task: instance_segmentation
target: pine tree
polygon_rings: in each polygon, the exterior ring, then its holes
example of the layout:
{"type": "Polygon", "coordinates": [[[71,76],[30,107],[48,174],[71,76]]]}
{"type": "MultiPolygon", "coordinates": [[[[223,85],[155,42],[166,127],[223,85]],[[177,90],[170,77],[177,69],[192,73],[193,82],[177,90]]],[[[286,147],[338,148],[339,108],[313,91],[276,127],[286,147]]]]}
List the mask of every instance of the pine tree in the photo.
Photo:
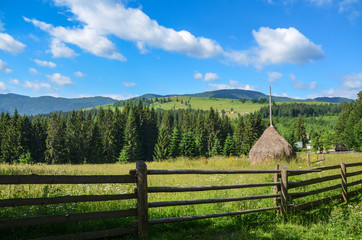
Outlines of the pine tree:
{"type": "Polygon", "coordinates": [[[179,152],[181,140],[181,132],[178,126],[175,126],[173,131],[172,134],[170,145],[170,150],[169,157],[171,158],[175,158],[179,156],[180,154],[180,150],[179,152]]]}
{"type": "Polygon", "coordinates": [[[187,132],[183,134],[182,139],[180,143],[180,151],[181,155],[189,158],[193,158],[198,156],[197,146],[196,145],[196,140],[194,135],[193,132],[187,132]]]}
{"type": "Polygon", "coordinates": [[[242,147],[244,139],[244,135],[245,127],[243,118],[239,117],[237,125],[234,133],[235,139],[235,150],[237,155],[243,154],[242,153],[242,147]]]}
{"type": "Polygon", "coordinates": [[[141,145],[138,126],[137,127],[135,114],[133,110],[134,109],[131,109],[128,116],[124,134],[124,145],[122,150],[119,156],[118,161],[124,163],[126,162],[142,160],[141,158],[140,160],[140,149],[141,145]]]}
{"type": "Polygon", "coordinates": [[[45,156],[44,154],[46,150],[47,127],[47,121],[44,119],[41,120],[38,116],[33,119],[32,125],[33,133],[33,137],[30,151],[33,158],[35,162],[44,162],[45,160],[45,156]]]}
{"type": "Polygon", "coordinates": [[[228,134],[227,138],[226,138],[223,151],[223,155],[226,156],[234,156],[236,155],[235,146],[235,142],[233,137],[231,136],[233,135],[228,134]]]}
{"type": "Polygon", "coordinates": [[[196,142],[198,149],[199,154],[203,156],[206,156],[207,154],[207,139],[205,127],[205,124],[203,116],[200,112],[198,115],[198,116],[196,124],[195,134],[196,142]]]}
{"type": "Polygon", "coordinates": [[[303,119],[301,113],[298,117],[297,122],[297,124],[295,132],[295,138],[297,141],[301,141],[303,144],[303,146],[307,143],[306,132],[304,125],[303,119]]]}
{"type": "Polygon", "coordinates": [[[170,147],[169,149],[170,139],[169,131],[165,126],[161,126],[159,130],[159,132],[156,145],[155,146],[153,159],[157,161],[163,160],[167,159],[167,158],[169,155],[170,147]]]}
{"type": "Polygon", "coordinates": [[[66,154],[64,134],[65,134],[65,125],[64,120],[59,117],[56,113],[53,113],[50,120],[49,119],[47,130],[46,148],[45,155],[45,159],[47,163],[66,163],[66,154]]]}
{"type": "Polygon", "coordinates": [[[213,146],[211,153],[211,156],[216,156],[221,155],[223,149],[222,148],[221,142],[217,139],[219,138],[215,138],[213,146]]]}

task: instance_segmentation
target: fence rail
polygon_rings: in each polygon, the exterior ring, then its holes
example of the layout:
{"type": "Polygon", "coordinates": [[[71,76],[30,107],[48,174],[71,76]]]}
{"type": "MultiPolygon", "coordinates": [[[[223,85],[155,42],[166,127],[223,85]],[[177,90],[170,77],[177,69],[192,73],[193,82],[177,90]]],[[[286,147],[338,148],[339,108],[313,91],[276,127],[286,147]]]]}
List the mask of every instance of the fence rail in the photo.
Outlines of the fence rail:
{"type": "Polygon", "coordinates": [[[195,170],[191,169],[179,170],[149,169],[143,161],[138,161],[135,169],[130,171],[129,175],[110,175],[82,176],[58,175],[53,176],[43,175],[20,175],[0,176],[0,184],[6,185],[13,184],[95,184],[118,183],[136,183],[135,193],[106,195],[95,195],[65,196],[45,198],[26,198],[4,199],[0,200],[0,207],[10,207],[68,203],[106,201],[136,199],[137,203],[136,208],[112,211],[77,213],[62,215],[40,216],[22,218],[0,219],[0,229],[47,224],[106,219],[129,217],[137,218],[129,228],[120,228],[42,238],[43,240],[58,239],[90,239],[112,237],[137,232],[140,238],[148,238],[148,225],[188,221],[209,218],[229,216],[274,210],[278,211],[282,214],[286,214],[291,210],[302,210],[321,203],[336,199],[342,199],[348,202],[348,197],[361,192],[362,187],[348,192],[348,188],[362,184],[362,179],[347,183],[348,178],[362,174],[361,170],[350,172],[346,170],[352,167],[362,166],[362,162],[330,166],[304,170],[289,170],[284,164],[280,169],[278,164],[274,170],[195,170]],[[272,174],[271,182],[223,185],[195,186],[149,186],[147,181],[148,175],[172,175],[193,174],[272,174]],[[220,203],[264,199],[273,198],[273,206],[263,208],[238,211],[190,216],[177,216],[168,218],[148,219],[149,208],[182,206],[187,205],[220,203]],[[206,199],[197,199],[170,201],[148,202],[148,194],[159,193],[189,192],[200,191],[212,191],[233,189],[254,188],[256,187],[271,187],[270,194],[206,199]],[[290,177],[306,174],[323,172],[336,169],[341,169],[341,173],[327,176],[317,177],[302,181],[291,181],[290,177]],[[293,204],[293,200],[330,191],[340,189],[342,193],[299,204],[293,204]],[[341,183],[308,191],[305,191],[304,187],[337,179],[341,179],[341,183]],[[290,189],[297,189],[296,192],[289,192],[290,189]],[[298,191],[301,186],[304,191],[298,191]]]}

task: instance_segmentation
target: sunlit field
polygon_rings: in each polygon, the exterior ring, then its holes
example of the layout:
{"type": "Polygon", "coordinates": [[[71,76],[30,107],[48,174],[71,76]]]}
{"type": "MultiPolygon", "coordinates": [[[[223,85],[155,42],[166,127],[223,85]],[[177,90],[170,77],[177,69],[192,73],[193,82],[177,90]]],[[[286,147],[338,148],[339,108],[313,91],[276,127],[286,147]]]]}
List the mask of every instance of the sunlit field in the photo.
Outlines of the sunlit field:
{"type": "MultiPolygon", "coordinates": [[[[317,207],[312,210],[299,213],[291,213],[284,218],[273,211],[230,217],[225,217],[187,222],[150,226],[150,239],[239,239],[243,238],[258,239],[361,239],[362,206],[361,194],[352,198],[350,202],[344,203],[337,201],[317,207]]],[[[117,194],[134,192],[135,184],[82,184],[78,185],[0,185],[1,199],[16,198],[49,197],[72,195],[117,194]]],[[[0,164],[0,174],[5,175],[25,174],[52,175],[103,175],[128,174],[130,169],[135,169],[135,163],[128,164],[76,165],[46,165],[42,164],[26,165],[16,165],[0,164]]],[[[32,227],[25,227],[12,230],[0,230],[0,239],[23,239],[87,231],[91,231],[121,227],[128,227],[135,218],[70,223],[32,227]]],[[[135,200],[122,200],[103,202],[62,204],[54,205],[5,208],[0,209],[0,218],[9,218],[97,211],[117,210],[135,207],[135,200]]],[[[272,182],[274,174],[195,175],[180,175],[148,176],[148,186],[193,186],[272,182]]],[[[247,170],[274,170],[276,163],[272,162],[263,165],[251,166],[247,158],[243,157],[232,157],[228,158],[215,157],[209,158],[193,159],[180,158],[161,162],[147,162],[148,169],[164,169],[247,170]]],[[[249,209],[273,207],[273,198],[225,203],[192,205],[173,207],[149,208],[149,219],[236,211],[249,209]]],[[[256,188],[182,193],[149,193],[149,202],[195,199],[221,198],[268,194],[273,194],[273,187],[260,187],[256,188]]],[[[306,158],[306,154],[301,154],[296,161],[278,163],[287,165],[289,169],[307,169],[322,166],[337,165],[342,161],[346,163],[362,162],[362,154],[326,154],[326,161],[308,167],[306,158]]],[[[298,181],[328,175],[340,174],[340,169],[314,173],[290,177],[289,181],[298,181]]],[[[290,192],[302,192],[337,184],[342,181],[339,179],[331,181],[290,190],[290,192]]],[[[341,193],[341,189],[332,191],[298,199],[292,202],[297,204],[341,193]]],[[[348,183],[361,179],[361,175],[348,178],[348,183]]],[[[347,172],[360,171],[362,167],[347,168],[347,172]]],[[[137,235],[128,235],[124,239],[136,239],[137,235]]],[[[361,184],[347,190],[362,188],[361,184]]]]}

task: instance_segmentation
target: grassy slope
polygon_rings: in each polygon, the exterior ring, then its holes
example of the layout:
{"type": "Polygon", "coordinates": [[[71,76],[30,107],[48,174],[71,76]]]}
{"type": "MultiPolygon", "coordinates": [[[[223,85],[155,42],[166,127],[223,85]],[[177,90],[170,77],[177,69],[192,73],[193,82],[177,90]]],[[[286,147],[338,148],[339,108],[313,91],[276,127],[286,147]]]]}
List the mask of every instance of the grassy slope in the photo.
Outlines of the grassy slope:
{"type": "MultiPolygon", "coordinates": [[[[220,112],[222,110],[229,111],[234,110],[234,114],[228,115],[232,117],[237,117],[238,114],[243,115],[254,112],[258,110],[263,106],[266,106],[267,104],[252,103],[250,102],[242,103],[236,99],[217,98],[201,97],[186,97],[180,96],[178,97],[170,97],[171,101],[164,103],[157,102],[153,98],[153,104],[151,104],[156,110],[159,109],[165,110],[176,109],[186,109],[190,108],[196,110],[200,109],[201,110],[210,110],[210,107],[220,112]],[[185,101],[187,101],[189,105],[185,105],[185,101]],[[183,103],[180,103],[182,99],[183,103]]],[[[109,108],[113,109],[112,104],[101,106],[105,109],[109,108]]],[[[307,104],[324,104],[321,102],[308,102],[307,104]]],[[[280,104],[290,104],[288,103],[277,103],[280,104]]],[[[91,108],[86,110],[93,109],[91,108]]],[[[165,98],[166,100],[169,98],[165,98]]],[[[122,109],[122,107],[119,108],[122,109]]]]}
{"type": "MultiPolygon", "coordinates": [[[[150,231],[151,239],[278,239],[361,239],[361,229],[362,215],[361,194],[347,204],[336,202],[316,208],[311,211],[292,214],[286,217],[281,217],[273,211],[239,216],[218,218],[179,223],[151,226],[150,231]]],[[[65,185],[33,186],[0,186],[1,198],[54,196],[92,194],[112,194],[133,192],[134,185],[130,184],[123,185],[117,184],[89,185],[84,184],[75,186],[65,185]]],[[[128,164],[80,165],[0,165],[0,174],[127,174],[129,170],[135,168],[135,163],[128,164]]],[[[75,212],[98,211],[123,209],[134,207],[135,200],[113,201],[98,203],[85,203],[52,205],[40,207],[23,207],[0,209],[1,218],[37,215],[54,214],[63,214],[75,212]]],[[[221,185],[226,184],[260,182],[272,182],[272,174],[261,175],[206,175],[150,176],[148,180],[150,186],[221,185]]],[[[0,231],[0,239],[20,239],[45,236],[51,232],[55,235],[77,231],[91,231],[128,225],[133,219],[96,221],[72,224],[58,224],[51,226],[24,228],[11,231],[0,231]]],[[[178,207],[154,208],[150,209],[150,218],[156,218],[204,214],[267,207],[272,206],[272,199],[262,199],[264,200],[225,203],[182,206],[178,207]]],[[[257,166],[251,166],[246,158],[216,158],[193,160],[182,158],[171,161],[147,163],[149,169],[274,169],[274,163],[257,166]]],[[[197,199],[231,197],[261,194],[271,194],[273,190],[269,187],[260,188],[184,193],[177,193],[149,194],[149,202],[189,199],[197,199]]],[[[339,155],[326,155],[327,160],[316,166],[337,165],[341,160],[347,163],[362,161],[362,155],[355,154],[339,155]]],[[[289,169],[307,169],[306,155],[299,155],[299,160],[287,163],[289,169]]],[[[296,200],[296,203],[302,202],[340,193],[339,189],[334,191],[296,200]]],[[[308,191],[313,189],[340,183],[340,179],[313,186],[305,187],[298,191],[308,191]]],[[[317,173],[291,177],[290,181],[297,181],[325,175],[325,173],[317,173]]],[[[360,166],[347,170],[351,172],[362,169],[360,166]]],[[[328,174],[340,174],[338,169],[326,173],[328,174]]],[[[349,178],[348,182],[356,181],[360,176],[349,178]]],[[[136,239],[136,235],[130,235],[124,239],[136,239]]],[[[350,190],[362,187],[354,186],[350,190]]]]}

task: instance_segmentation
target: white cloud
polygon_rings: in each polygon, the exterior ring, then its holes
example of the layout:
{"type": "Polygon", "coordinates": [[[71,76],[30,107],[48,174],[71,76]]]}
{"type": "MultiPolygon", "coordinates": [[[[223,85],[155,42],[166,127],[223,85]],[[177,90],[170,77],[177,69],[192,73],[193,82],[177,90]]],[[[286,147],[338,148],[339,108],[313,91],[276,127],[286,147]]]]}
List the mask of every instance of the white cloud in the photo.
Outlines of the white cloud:
{"type": "Polygon", "coordinates": [[[322,6],[328,6],[332,4],[333,2],[333,0],[307,0],[310,2],[316,5],[321,7],[322,6]]]}
{"type": "Polygon", "coordinates": [[[220,77],[215,73],[211,73],[211,72],[209,73],[205,73],[204,81],[209,82],[216,81],[220,80],[220,77]]]}
{"type": "Polygon", "coordinates": [[[133,87],[137,85],[136,83],[132,82],[124,81],[126,82],[122,82],[122,85],[126,87],[133,87]]]}
{"type": "Polygon", "coordinates": [[[362,73],[359,73],[355,75],[347,75],[342,77],[343,81],[343,85],[347,88],[354,89],[362,89],[362,73]]]}
{"type": "Polygon", "coordinates": [[[8,64],[0,59],[0,71],[6,72],[7,73],[11,73],[12,71],[8,66],[8,64]]]}
{"type": "Polygon", "coordinates": [[[360,90],[361,89],[349,89],[341,87],[341,88],[332,89],[324,90],[320,92],[314,94],[308,95],[308,98],[325,97],[343,97],[352,99],[356,99],[357,97],[357,95],[360,90]]]}
{"type": "Polygon", "coordinates": [[[0,33],[0,49],[6,51],[13,53],[19,53],[23,51],[26,45],[14,39],[13,37],[6,33],[0,33]]]}
{"type": "Polygon", "coordinates": [[[64,43],[55,38],[54,38],[51,43],[50,48],[51,48],[50,51],[51,52],[53,57],[55,58],[59,58],[63,57],[66,58],[71,58],[77,56],[78,54],[74,52],[75,51],[68,47],[64,44],[64,43]]]}
{"type": "Polygon", "coordinates": [[[202,74],[196,71],[193,76],[195,80],[201,80],[207,82],[212,82],[220,80],[220,78],[217,73],[211,73],[213,72],[205,73],[205,75],[202,74]]]}
{"type": "Polygon", "coordinates": [[[0,91],[7,91],[7,87],[5,83],[0,81],[0,91]]]}
{"type": "Polygon", "coordinates": [[[29,73],[30,73],[35,75],[40,74],[35,68],[29,68],[29,73]]]}
{"type": "Polygon", "coordinates": [[[339,6],[338,11],[341,15],[343,13],[347,14],[349,19],[351,23],[354,23],[357,18],[361,15],[361,7],[360,0],[344,0],[339,3],[339,6]]]}
{"type": "Polygon", "coordinates": [[[233,80],[229,80],[228,83],[229,84],[213,84],[211,83],[207,86],[209,86],[209,90],[215,90],[230,89],[234,89],[251,90],[256,90],[257,88],[257,86],[252,86],[248,84],[245,85],[240,83],[237,81],[233,80]]]}
{"type": "Polygon", "coordinates": [[[288,28],[281,28],[273,29],[266,27],[262,27],[257,31],[253,30],[252,34],[258,45],[247,50],[225,52],[224,54],[229,61],[238,63],[238,64],[247,66],[251,65],[259,69],[260,69],[267,65],[288,63],[291,64],[302,64],[323,58],[324,54],[320,45],[316,45],[296,29],[292,27],[288,28]]]}
{"type": "Polygon", "coordinates": [[[308,84],[297,79],[295,75],[293,74],[289,74],[289,78],[293,84],[293,88],[296,89],[312,89],[316,88],[318,84],[317,83],[316,81],[313,81],[308,84]]]}
{"type": "Polygon", "coordinates": [[[53,68],[57,67],[56,66],[56,64],[54,62],[48,61],[43,60],[45,61],[43,61],[38,59],[34,59],[34,62],[39,66],[53,68]]]}
{"type": "Polygon", "coordinates": [[[87,77],[85,76],[87,75],[79,71],[75,72],[74,71],[74,75],[81,78],[87,77]]]}
{"type": "Polygon", "coordinates": [[[268,82],[272,83],[277,82],[275,81],[279,79],[283,76],[282,73],[274,72],[273,72],[267,72],[268,78],[268,82]]]}
{"type": "Polygon", "coordinates": [[[58,73],[54,73],[53,75],[46,75],[46,76],[50,81],[55,83],[61,86],[66,85],[73,85],[73,83],[69,77],[65,76],[62,75],[58,73]]]}
{"type": "Polygon", "coordinates": [[[4,24],[1,20],[0,18],[0,31],[4,31],[4,24]]]}
{"type": "Polygon", "coordinates": [[[16,85],[20,85],[20,81],[17,79],[10,79],[10,83],[16,85]]]}
{"type": "Polygon", "coordinates": [[[136,95],[131,94],[127,93],[123,94],[104,94],[99,96],[107,97],[118,100],[124,100],[140,96],[136,94],[136,95]]]}
{"type": "Polygon", "coordinates": [[[65,0],[55,0],[56,5],[68,8],[71,13],[75,15],[72,17],[82,23],[82,28],[72,27],[74,28],[55,27],[50,24],[33,19],[24,18],[26,21],[31,22],[36,26],[47,32],[52,36],[62,42],[74,44],[86,51],[98,56],[123,61],[127,59],[119,52],[116,47],[107,37],[111,35],[115,36],[123,40],[134,42],[143,54],[146,50],[146,47],[153,47],[162,49],[166,51],[176,52],[199,58],[206,58],[215,57],[222,53],[222,49],[220,45],[213,40],[202,37],[196,37],[189,32],[184,30],[179,31],[159,25],[156,21],[152,19],[139,9],[131,8],[126,8],[120,1],[106,0],[108,1],[84,0],[77,1],[65,0]]]}
{"type": "Polygon", "coordinates": [[[28,88],[35,92],[39,92],[43,90],[52,91],[56,91],[56,89],[52,87],[49,83],[40,82],[36,82],[24,81],[26,82],[22,85],[24,88],[28,88]]]}
{"type": "Polygon", "coordinates": [[[199,72],[196,71],[193,76],[194,79],[197,80],[203,80],[203,75],[199,72]]]}

